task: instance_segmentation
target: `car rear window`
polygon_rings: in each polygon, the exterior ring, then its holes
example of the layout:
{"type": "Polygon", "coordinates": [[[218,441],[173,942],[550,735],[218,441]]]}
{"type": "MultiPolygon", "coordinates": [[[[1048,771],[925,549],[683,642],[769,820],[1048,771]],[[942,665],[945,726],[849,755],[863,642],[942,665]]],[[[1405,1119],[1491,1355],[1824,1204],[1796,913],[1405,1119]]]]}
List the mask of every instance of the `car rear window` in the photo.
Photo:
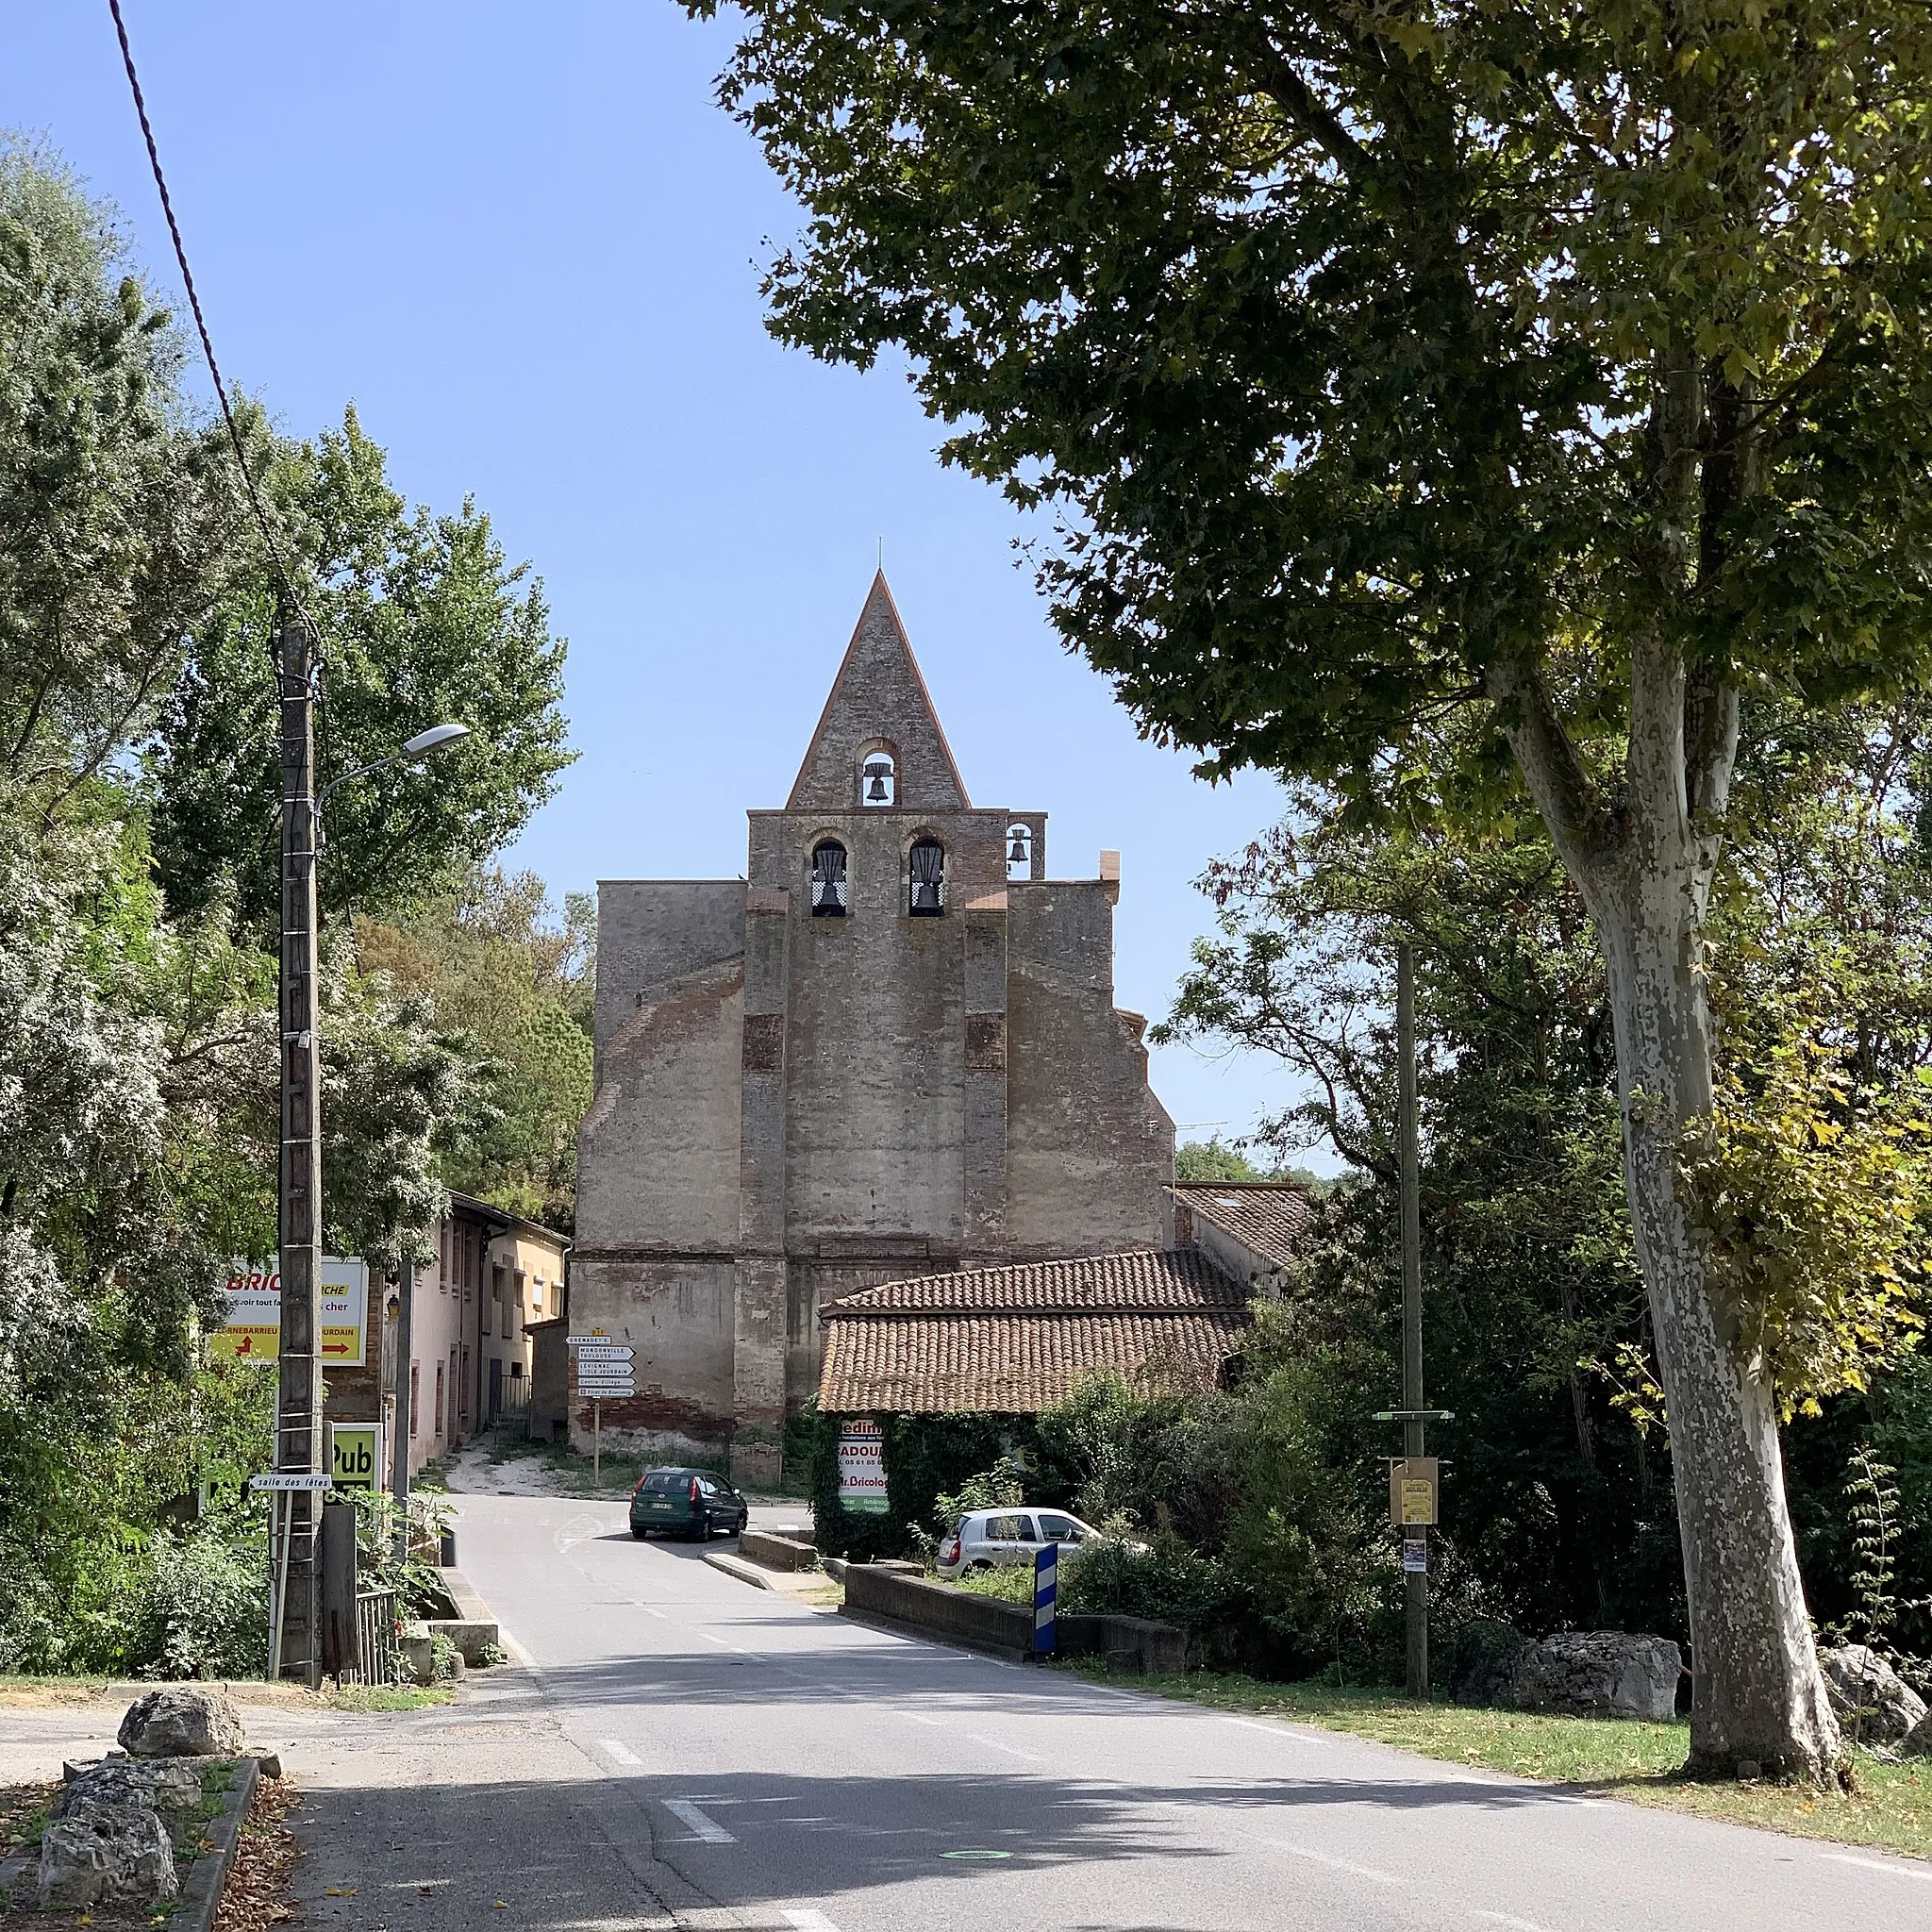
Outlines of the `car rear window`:
{"type": "Polygon", "coordinates": [[[685,1491],[688,1486],[689,1478],[681,1473],[671,1471],[662,1471],[650,1474],[645,1477],[641,1487],[645,1491],[664,1493],[685,1491]]]}

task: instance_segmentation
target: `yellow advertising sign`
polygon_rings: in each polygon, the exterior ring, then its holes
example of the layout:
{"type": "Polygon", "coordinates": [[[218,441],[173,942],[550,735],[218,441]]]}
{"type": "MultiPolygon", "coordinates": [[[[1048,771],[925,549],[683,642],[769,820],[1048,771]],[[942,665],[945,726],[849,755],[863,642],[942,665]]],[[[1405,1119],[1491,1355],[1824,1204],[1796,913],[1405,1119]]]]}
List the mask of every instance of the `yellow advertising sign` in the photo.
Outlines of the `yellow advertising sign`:
{"type": "Polygon", "coordinates": [[[1391,1461],[1391,1521],[1398,1526],[1425,1526],[1437,1524],[1438,1458],[1432,1457],[1413,1457],[1391,1461]]]}
{"type": "Polygon", "coordinates": [[[331,1424],[333,1442],[333,1486],[341,1490],[362,1489],[377,1489],[381,1452],[381,1424],[374,1422],[362,1424],[337,1422],[331,1424]]]}
{"type": "MultiPolygon", "coordinates": [[[[278,1359],[280,1326],[280,1269],[262,1269],[244,1262],[236,1262],[225,1285],[227,1322],[207,1339],[209,1358],[274,1362],[278,1359]]],[[[368,1278],[364,1262],[325,1257],[322,1266],[322,1328],[320,1346],[325,1368],[365,1365],[365,1322],[368,1278]]]]}

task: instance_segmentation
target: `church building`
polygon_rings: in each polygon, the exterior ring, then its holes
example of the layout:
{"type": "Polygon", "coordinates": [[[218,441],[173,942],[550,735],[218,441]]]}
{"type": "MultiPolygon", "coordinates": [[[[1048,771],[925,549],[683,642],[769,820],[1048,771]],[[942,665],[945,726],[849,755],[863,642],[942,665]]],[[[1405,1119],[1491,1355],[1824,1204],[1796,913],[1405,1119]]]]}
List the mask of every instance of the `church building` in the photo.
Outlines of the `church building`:
{"type": "MultiPolygon", "coordinates": [[[[1120,889],[1118,855],[1103,852],[1095,878],[1049,876],[1046,812],[973,805],[882,575],[875,579],[785,806],[752,811],[743,879],[601,882],[595,998],[595,1096],[582,1127],[569,1324],[633,1346],[636,1395],[602,1406],[604,1436],[664,1460],[727,1448],[741,1479],[770,1480],[777,1474],[783,1424],[819,1388],[822,1310],[855,1291],[913,1277],[1172,1245],[1174,1125],[1148,1085],[1143,1019],[1113,1006],[1112,918],[1120,889]]],[[[584,1442],[591,1413],[573,1402],[573,1436],[584,1442]]]]}

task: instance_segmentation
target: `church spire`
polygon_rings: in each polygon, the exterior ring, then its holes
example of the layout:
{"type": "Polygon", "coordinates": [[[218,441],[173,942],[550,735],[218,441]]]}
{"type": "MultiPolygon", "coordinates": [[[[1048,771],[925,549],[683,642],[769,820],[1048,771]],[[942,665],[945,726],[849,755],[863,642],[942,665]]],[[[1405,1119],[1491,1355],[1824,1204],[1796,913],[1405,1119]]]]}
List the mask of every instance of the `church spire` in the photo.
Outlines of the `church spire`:
{"type": "Polygon", "coordinates": [[[896,767],[896,806],[913,810],[948,811],[971,808],[966,791],[881,568],[876,575],[788,801],[789,810],[846,811],[858,803],[859,770],[863,755],[882,746],[891,754],[896,767]]]}

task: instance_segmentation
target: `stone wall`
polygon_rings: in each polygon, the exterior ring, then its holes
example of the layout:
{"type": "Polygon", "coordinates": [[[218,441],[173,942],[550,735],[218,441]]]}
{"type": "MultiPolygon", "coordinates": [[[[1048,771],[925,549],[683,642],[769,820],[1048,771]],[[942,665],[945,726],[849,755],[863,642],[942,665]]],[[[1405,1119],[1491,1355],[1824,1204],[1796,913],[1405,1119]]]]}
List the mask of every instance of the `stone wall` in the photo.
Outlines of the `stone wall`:
{"type": "Polygon", "coordinates": [[[1098,880],[1016,885],[1008,889],[1010,943],[1008,1020],[1007,1238],[1013,1258],[1090,1253],[1172,1243],[1173,1124],[1149,1086],[1141,1021],[1112,1007],[1112,886],[1098,880]]]}

